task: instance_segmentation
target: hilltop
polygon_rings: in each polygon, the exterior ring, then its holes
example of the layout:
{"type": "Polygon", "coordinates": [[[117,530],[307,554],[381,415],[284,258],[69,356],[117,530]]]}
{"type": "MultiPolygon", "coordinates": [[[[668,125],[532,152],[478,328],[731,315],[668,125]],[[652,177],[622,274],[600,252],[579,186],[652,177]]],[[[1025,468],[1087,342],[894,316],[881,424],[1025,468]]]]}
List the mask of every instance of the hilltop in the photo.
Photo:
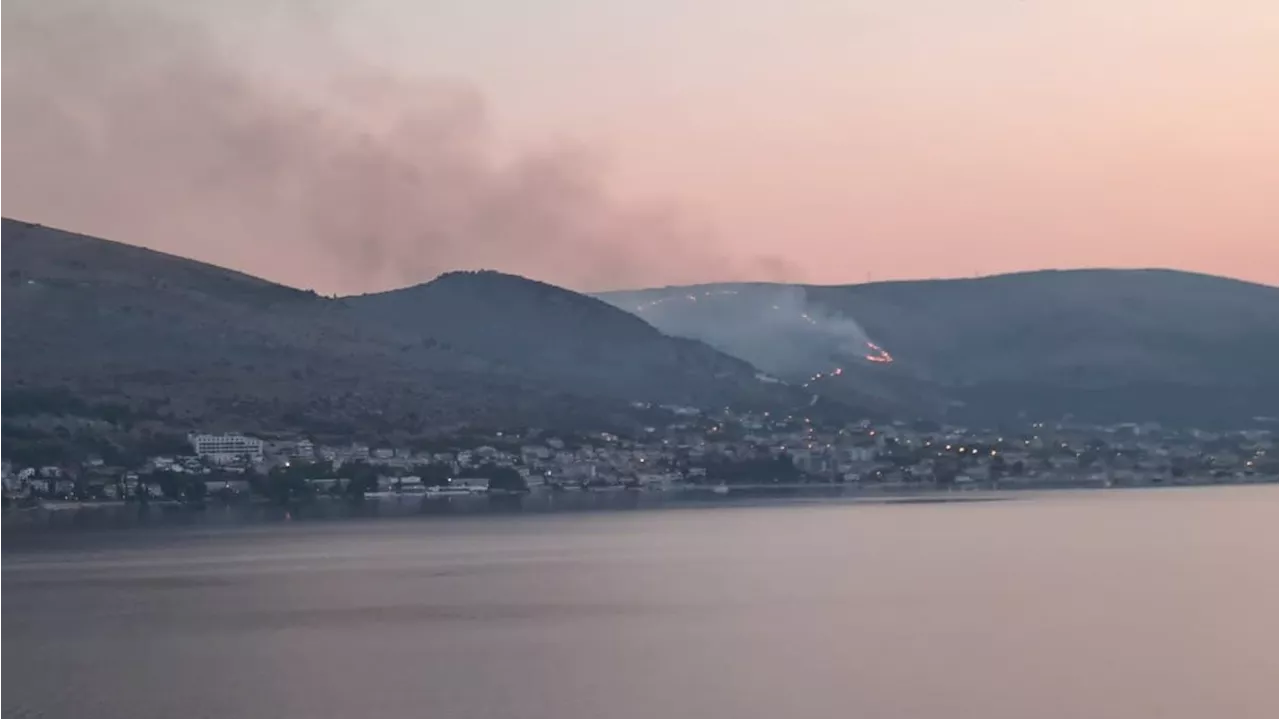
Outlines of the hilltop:
{"type": "Polygon", "coordinates": [[[1022,416],[1043,419],[1067,415],[1097,421],[1152,420],[1186,424],[1248,423],[1253,415],[1275,416],[1278,333],[1277,288],[1234,280],[1171,270],[1077,270],[1030,272],[971,279],[893,282],[840,286],[744,284],[668,288],[603,294],[602,299],[634,312],[667,333],[699,339],[796,382],[843,364],[842,378],[815,384],[831,395],[870,393],[894,404],[969,421],[998,421],[1022,416]],[[859,335],[884,347],[894,358],[891,364],[875,365],[858,359],[859,335]]]}
{"type": "Polygon", "coordinates": [[[596,299],[548,284],[491,271],[448,273],[428,283],[404,289],[343,300],[363,324],[401,332],[419,332],[473,355],[485,357],[501,367],[521,371],[549,383],[569,385],[592,395],[655,399],[699,406],[718,406],[756,402],[780,394],[755,379],[756,370],[748,363],[713,349],[700,341],[664,336],[647,322],[596,299]]]}
{"type": "Polygon", "coordinates": [[[1256,415],[1274,416],[1278,335],[1277,288],[1167,270],[1091,270],[1024,273],[983,278],[828,286],[721,284],[587,295],[497,271],[453,272],[412,288],[332,299],[219,267],[132,246],[7,219],[3,223],[3,382],[5,419],[42,414],[106,417],[129,426],[295,431],[341,436],[427,433],[463,425],[635,427],[630,401],[746,409],[788,409],[813,400],[818,414],[922,416],[977,423],[1073,416],[1090,421],[1160,421],[1178,424],[1239,424],[1256,415]],[[760,369],[782,379],[782,383],[760,381],[760,369]]]}
{"type": "Polygon", "coordinates": [[[175,427],[297,431],[343,435],[428,432],[458,425],[610,427],[629,422],[629,401],[715,406],[735,401],[771,406],[797,400],[789,389],[759,382],[751,365],[692,340],[668,337],[640,319],[596,299],[523,278],[490,272],[448,274],[425,284],[393,292],[331,299],[218,267],[127,245],[7,219],[3,220],[3,348],[5,417],[65,412],[127,418],[129,424],[157,421],[175,427]]]}

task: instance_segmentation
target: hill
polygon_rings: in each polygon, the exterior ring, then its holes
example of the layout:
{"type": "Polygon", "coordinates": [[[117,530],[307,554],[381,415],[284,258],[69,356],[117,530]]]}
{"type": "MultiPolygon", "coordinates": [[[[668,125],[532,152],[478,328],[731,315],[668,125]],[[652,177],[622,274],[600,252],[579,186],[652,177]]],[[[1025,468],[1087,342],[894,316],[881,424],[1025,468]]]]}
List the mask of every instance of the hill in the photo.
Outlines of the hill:
{"type": "Polygon", "coordinates": [[[612,427],[629,421],[627,403],[632,400],[710,406],[742,401],[768,404],[796,399],[786,388],[759,383],[751,366],[693,340],[668,337],[641,320],[596,299],[518,277],[493,273],[454,273],[406,290],[347,298],[327,298],[210,265],[131,246],[7,219],[3,221],[3,395],[6,420],[43,413],[106,416],[132,424],[161,423],[171,427],[301,431],[339,436],[414,434],[465,424],[493,426],[612,427]]]}
{"type": "Polygon", "coordinates": [[[647,322],[599,300],[544,283],[490,271],[449,273],[423,285],[343,300],[362,324],[427,336],[472,355],[484,357],[502,369],[525,374],[557,386],[570,386],[589,395],[656,400],[706,407],[758,403],[782,396],[777,389],[758,382],[755,367],[694,340],[664,336],[647,322]]]}
{"type": "Polygon", "coordinates": [[[835,397],[845,393],[871,394],[908,411],[944,414],[961,420],[989,422],[1023,416],[1048,420],[1068,414],[1094,421],[1154,420],[1180,424],[1248,423],[1253,415],[1275,416],[1278,328],[1277,288],[1209,276],[1165,270],[1080,270],[1031,272],[972,279],[876,283],[850,286],[711,285],[604,294],[600,297],[641,316],[667,333],[696,338],[794,381],[807,381],[816,373],[843,367],[839,379],[824,377],[816,385],[835,397]],[[868,340],[888,351],[893,362],[866,362],[868,340]]]}

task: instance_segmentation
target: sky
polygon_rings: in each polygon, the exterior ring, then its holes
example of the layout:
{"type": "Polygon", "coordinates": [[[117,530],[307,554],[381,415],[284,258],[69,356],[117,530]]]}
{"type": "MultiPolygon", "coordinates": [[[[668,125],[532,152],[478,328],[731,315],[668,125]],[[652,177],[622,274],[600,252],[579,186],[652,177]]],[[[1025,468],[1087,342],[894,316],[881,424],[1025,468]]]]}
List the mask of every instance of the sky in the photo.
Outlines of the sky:
{"type": "Polygon", "coordinates": [[[248,0],[180,4],[155,0],[8,0],[3,22],[3,213],[15,217],[172,252],[323,292],[354,293],[414,284],[451,269],[495,268],[587,291],[728,280],[842,283],[1077,267],[1169,267],[1277,284],[1277,4],[1272,0],[893,0],[519,0],[370,0],[360,3],[248,0]]]}

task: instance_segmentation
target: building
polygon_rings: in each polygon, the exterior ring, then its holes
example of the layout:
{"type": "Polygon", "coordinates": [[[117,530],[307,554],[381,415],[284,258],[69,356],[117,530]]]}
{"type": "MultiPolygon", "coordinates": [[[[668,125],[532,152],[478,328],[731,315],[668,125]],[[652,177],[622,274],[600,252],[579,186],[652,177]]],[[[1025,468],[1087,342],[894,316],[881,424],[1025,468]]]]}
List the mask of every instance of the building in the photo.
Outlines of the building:
{"type": "Polygon", "coordinates": [[[315,442],[307,439],[300,439],[298,443],[293,445],[293,458],[303,462],[310,462],[316,458],[316,447],[315,442]]]}
{"type": "Polygon", "coordinates": [[[401,493],[422,493],[427,490],[422,479],[418,476],[404,476],[399,478],[397,483],[397,487],[401,493]]]}
{"type": "Polygon", "coordinates": [[[195,434],[188,437],[197,456],[221,465],[243,460],[262,461],[264,454],[264,443],[261,439],[235,434],[195,434]]]}
{"type": "Polygon", "coordinates": [[[460,489],[465,489],[474,493],[481,493],[487,491],[489,487],[489,479],[484,477],[459,477],[451,479],[449,484],[451,488],[460,489]]]}

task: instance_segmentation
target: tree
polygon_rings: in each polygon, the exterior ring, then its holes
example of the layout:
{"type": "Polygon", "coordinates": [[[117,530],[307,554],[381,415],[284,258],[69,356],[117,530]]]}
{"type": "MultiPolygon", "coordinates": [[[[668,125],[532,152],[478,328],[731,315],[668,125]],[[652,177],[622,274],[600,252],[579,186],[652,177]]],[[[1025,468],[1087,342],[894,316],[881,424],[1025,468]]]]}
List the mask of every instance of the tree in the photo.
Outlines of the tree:
{"type": "Polygon", "coordinates": [[[314,490],[304,477],[297,475],[287,475],[280,478],[270,478],[270,482],[278,502],[283,504],[310,498],[314,495],[314,490]]]}
{"type": "Polygon", "coordinates": [[[954,485],[959,473],[957,466],[949,464],[941,464],[935,467],[934,473],[935,483],[940,487],[949,487],[954,485]]]}
{"type": "Polygon", "coordinates": [[[511,492],[523,492],[528,491],[528,486],[524,477],[516,470],[510,467],[493,467],[487,474],[490,490],[495,490],[511,492]]]}
{"type": "Polygon", "coordinates": [[[165,498],[173,500],[181,499],[183,495],[183,483],[176,472],[167,470],[154,472],[151,476],[151,482],[159,485],[165,498]]]}
{"type": "Polygon", "coordinates": [[[341,465],[334,473],[336,477],[348,479],[347,490],[348,495],[354,498],[362,497],[364,493],[376,490],[378,473],[375,468],[365,462],[353,462],[341,465]]]}

